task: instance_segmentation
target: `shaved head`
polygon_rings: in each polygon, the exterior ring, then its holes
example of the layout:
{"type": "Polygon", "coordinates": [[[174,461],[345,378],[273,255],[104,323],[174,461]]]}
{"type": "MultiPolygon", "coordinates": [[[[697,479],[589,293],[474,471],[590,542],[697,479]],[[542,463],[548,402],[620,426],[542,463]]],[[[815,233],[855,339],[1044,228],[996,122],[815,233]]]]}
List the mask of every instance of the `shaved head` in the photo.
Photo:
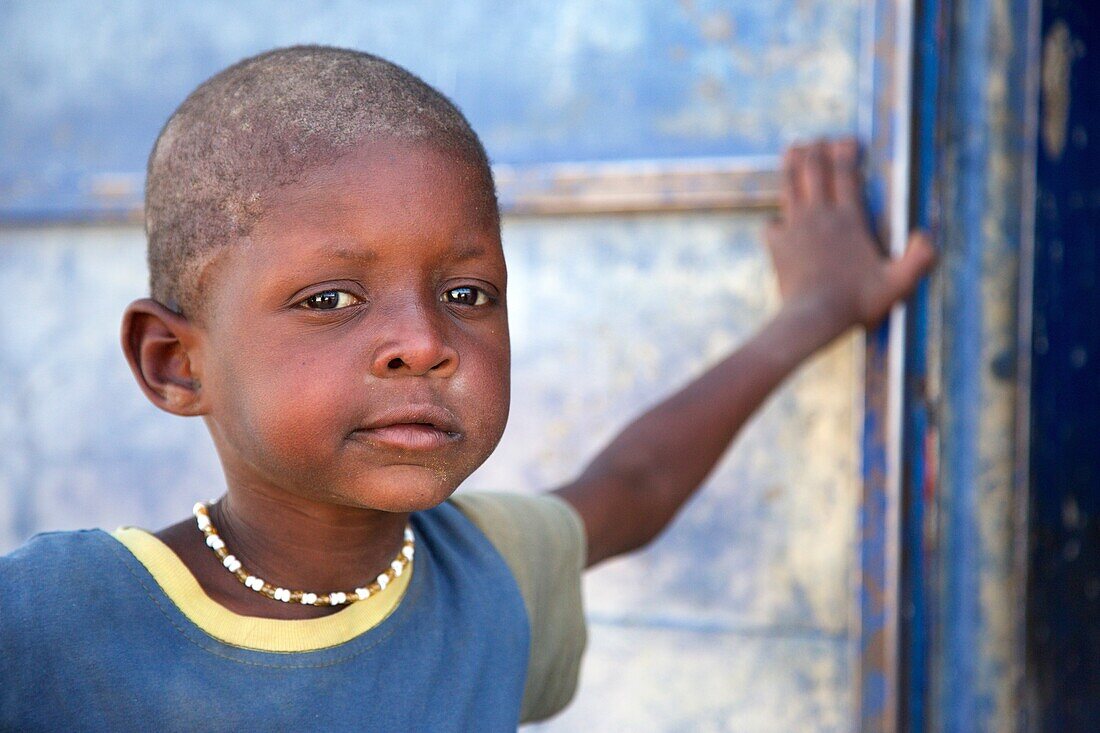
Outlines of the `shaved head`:
{"type": "Polygon", "coordinates": [[[495,212],[495,192],[486,152],[465,117],[447,98],[407,70],[375,56],[357,51],[319,46],[300,46],[274,50],[239,62],[203,83],[183,102],[166,123],[149,157],[145,193],[145,218],[152,297],[176,311],[192,316],[202,309],[202,272],[219,250],[245,236],[262,215],[273,191],[298,180],[310,167],[331,163],[363,142],[374,139],[424,143],[474,163],[483,173],[483,186],[495,212]]]}

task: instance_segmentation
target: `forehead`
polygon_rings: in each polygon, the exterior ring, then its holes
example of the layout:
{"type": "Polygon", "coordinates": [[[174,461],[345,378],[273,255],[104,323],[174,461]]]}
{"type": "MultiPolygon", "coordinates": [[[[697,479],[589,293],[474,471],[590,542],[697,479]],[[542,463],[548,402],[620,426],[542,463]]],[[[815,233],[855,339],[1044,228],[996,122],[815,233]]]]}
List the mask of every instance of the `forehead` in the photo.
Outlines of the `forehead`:
{"type": "Polygon", "coordinates": [[[380,219],[418,217],[425,220],[446,217],[467,219],[470,224],[497,226],[493,191],[487,190],[482,169],[457,153],[418,143],[380,140],[361,144],[331,163],[307,169],[298,181],[278,188],[269,195],[261,219],[309,218],[323,220],[324,212],[370,214],[380,219]]]}
{"type": "Polygon", "coordinates": [[[310,254],[341,258],[379,259],[396,252],[415,260],[418,253],[452,259],[501,258],[498,215],[492,190],[487,190],[484,170],[459,154],[422,144],[398,141],[371,141],[360,145],[331,164],[310,168],[297,182],[276,189],[263,203],[263,213],[253,230],[251,251],[275,248],[281,258],[310,254]]]}

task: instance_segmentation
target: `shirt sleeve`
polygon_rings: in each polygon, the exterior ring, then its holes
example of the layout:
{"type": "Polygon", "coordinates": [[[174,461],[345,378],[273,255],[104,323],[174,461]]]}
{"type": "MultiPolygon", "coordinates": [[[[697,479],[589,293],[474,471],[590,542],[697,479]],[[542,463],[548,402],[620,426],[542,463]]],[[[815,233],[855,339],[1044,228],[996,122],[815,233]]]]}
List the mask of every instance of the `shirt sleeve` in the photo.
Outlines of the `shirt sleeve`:
{"type": "Polygon", "coordinates": [[[536,496],[512,494],[470,493],[454,496],[452,501],[487,537],[502,556],[515,577],[527,609],[531,632],[528,672],[521,709],[521,723],[541,720],[554,715],[567,705],[575,693],[586,637],[581,591],[581,577],[587,553],[585,532],[581,518],[567,502],[550,494],[536,496]]]}

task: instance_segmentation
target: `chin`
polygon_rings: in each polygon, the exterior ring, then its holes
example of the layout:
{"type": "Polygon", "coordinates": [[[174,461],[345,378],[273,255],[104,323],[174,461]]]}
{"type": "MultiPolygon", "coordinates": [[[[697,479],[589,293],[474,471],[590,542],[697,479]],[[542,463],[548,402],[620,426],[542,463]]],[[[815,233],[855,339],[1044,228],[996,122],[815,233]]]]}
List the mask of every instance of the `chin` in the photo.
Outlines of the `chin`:
{"type": "Polygon", "coordinates": [[[465,477],[452,477],[447,473],[416,465],[398,465],[386,467],[383,477],[372,477],[369,491],[348,498],[350,502],[366,508],[397,513],[407,513],[431,509],[447,500],[465,477]]]}

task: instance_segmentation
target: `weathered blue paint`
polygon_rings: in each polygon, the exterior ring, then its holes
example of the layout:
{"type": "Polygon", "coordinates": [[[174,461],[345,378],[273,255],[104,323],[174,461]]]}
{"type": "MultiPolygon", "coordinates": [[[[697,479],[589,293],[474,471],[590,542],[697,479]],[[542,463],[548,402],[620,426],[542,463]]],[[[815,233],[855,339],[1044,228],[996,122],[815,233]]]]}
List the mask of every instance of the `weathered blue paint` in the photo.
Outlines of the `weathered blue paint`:
{"type": "Polygon", "coordinates": [[[895,673],[892,662],[894,642],[892,630],[896,607],[889,591],[890,564],[894,561],[891,549],[889,513],[892,500],[888,486],[888,411],[886,399],[887,356],[889,336],[888,327],[884,326],[868,334],[866,354],[864,418],[862,447],[863,497],[859,513],[861,574],[858,595],[860,618],[858,703],[860,707],[860,730],[868,733],[893,730],[895,673]]]}
{"type": "Polygon", "coordinates": [[[937,537],[931,541],[936,567],[925,567],[925,579],[913,579],[928,591],[926,623],[931,634],[930,683],[927,724],[933,731],[1013,730],[1020,724],[1023,659],[1022,576],[1017,560],[1025,540],[1017,510],[1023,490],[1014,466],[1018,450],[1018,329],[1020,241],[1027,234],[1021,226],[1032,203],[1027,197],[1027,119],[1034,106],[1028,71],[1034,64],[1029,36],[1034,3],[1027,0],[990,0],[945,5],[937,152],[934,172],[942,199],[942,259],[937,275],[937,342],[927,346],[938,387],[934,395],[939,463],[937,488],[922,511],[934,515],[937,537]]]}
{"type": "Polygon", "coordinates": [[[836,83],[852,76],[848,51],[854,44],[857,0],[829,3],[788,0],[766,3],[709,1],[689,3],[567,0],[563,2],[384,2],[221,3],[211,0],[189,3],[185,12],[167,3],[113,2],[108,23],[101,8],[72,0],[44,4],[22,0],[0,4],[0,198],[0,219],[11,221],[118,218],[140,203],[144,158],[167,115],[199,81],[239,59],[269,47],[308,42],[351,46],[378,53],[408,67],[458,101],[496,162],[523,166],[548,162],[775,154],[789,138],[851,128],[850,89],[836,83]]]}
{"type": "Polygon", "coordinates": [[[1100,729],[1100,327],[1100,127],[1100,8],[1095,4],[1045,0],[1043,7],[1043,71],[1041,144],[1037,152],[1038,193],[1033,332],[1031,480],[1032,485],[1029,646],[1029,682],[1038,730],[1074,733],[1100,729]]]}

